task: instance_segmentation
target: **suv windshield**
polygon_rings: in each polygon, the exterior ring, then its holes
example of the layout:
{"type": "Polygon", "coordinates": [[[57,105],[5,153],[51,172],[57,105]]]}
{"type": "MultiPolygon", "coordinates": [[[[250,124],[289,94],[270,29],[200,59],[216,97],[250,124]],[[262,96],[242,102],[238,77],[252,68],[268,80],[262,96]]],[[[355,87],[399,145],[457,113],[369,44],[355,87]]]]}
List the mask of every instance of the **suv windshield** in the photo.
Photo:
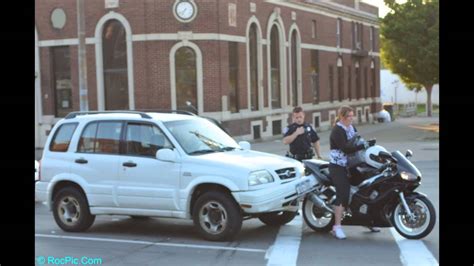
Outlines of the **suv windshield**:
{"type": "Polygon", "coordinates": [[[213,123],[203,119],[197,120],[186,120],[165,122],[164,124],[181,146],[188,155],[195,155],[208,153],[228,151],[236,149],[240,149],[239,145],[228,135],[213,123]]]}

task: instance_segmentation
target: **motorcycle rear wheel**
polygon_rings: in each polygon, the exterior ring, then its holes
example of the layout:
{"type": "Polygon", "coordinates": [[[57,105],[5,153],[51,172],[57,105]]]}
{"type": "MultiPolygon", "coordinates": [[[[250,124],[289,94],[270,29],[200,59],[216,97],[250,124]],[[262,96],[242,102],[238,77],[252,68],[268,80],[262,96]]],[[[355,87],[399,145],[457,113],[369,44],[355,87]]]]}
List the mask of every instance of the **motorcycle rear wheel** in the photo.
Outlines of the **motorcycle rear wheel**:
{"type": "Polygon", "coordinates": [[[331,212],[316,207],[312,201],[307,197],[303,200],[303,207],[302,205],[303,213],[303,217],[307,225],[313,230],[319,232],[329,232],[332,228],[335,222],[334,216],[331,212]]]}

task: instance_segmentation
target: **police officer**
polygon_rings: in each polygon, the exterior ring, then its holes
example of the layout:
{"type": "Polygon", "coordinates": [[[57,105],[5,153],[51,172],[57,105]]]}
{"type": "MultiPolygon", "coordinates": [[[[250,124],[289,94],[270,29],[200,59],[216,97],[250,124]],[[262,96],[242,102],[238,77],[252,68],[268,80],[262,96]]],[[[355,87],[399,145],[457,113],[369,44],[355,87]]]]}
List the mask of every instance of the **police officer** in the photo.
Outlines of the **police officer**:
{"type": "Polygon", "coordinates": [[[283,142],[285,145],[289,144],[290,146],[291,157],[301,161],[305,159],[312,159],[315,153],[312,148],[313,145],[318,159],[321,159],[319,137],[315,131],[310,124],[304,122],[304,118],[305,114],[301,107],[295,107],[292,113],[292,117],[293,123],[285,128],[283,133],[284,135],[283,142]]]}

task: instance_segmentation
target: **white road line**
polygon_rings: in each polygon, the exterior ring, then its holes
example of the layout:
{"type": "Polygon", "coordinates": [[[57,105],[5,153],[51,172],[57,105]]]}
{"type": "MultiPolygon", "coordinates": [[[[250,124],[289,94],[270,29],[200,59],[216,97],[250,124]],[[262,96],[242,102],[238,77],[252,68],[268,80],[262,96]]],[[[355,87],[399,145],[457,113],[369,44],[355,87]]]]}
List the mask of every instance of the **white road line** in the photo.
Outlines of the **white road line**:
{"type": "Polygon", "coordinates": [[[440,265],[436,259],[432,254],[427,248],[421,240],[414,240],[406,239],[402,236],[392,227],[390,230],[401,252],[400,257],[402,264],[406,266],[411,266],[440,265]]]}
{"type": "Polygon", "coordinates": [[[299,250],[299,246],[301,241],[302,229],[302,219],[300,214],[294,218],[292,222],[280,227],[280,229],[276,239],[274,245],[270,248],[265,257],[268,261],[267,266],[279,265],[283,265],[287,266],[296,265],[299,250]]]}
{"type": "Polygon", "coordinates": [[[161,243],[145,241],[129,240],[114,239],[106,238],[82,237],[67,236],[53,235],[39,234],[35,234],[35,237],[64,239],[73,240],[95,241],[106,242],[124,243],[131,244],[148,245],[159,246],[176,247],[191,248],[202,249],[225,250],[238,251],[249,252],[266,253],[268,250],[260,249],[241,248],[235,247],[224,247],[220,246],[200,245],[188,244],[166,243],[161,243]]]}

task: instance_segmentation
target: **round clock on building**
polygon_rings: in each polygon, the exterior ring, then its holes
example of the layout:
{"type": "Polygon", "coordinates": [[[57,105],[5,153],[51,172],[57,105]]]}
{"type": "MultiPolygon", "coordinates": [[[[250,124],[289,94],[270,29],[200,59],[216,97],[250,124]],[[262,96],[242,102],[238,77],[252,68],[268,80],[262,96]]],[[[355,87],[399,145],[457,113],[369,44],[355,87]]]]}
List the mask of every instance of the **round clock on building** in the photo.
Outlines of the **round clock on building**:
{"type": "Polygon", "coordinates": [[[174,5],[173,9],[175,17],[180,21],[183,22],[190,22],[196,17],[197,13],[197,7],[193,0],[177,0],[174,5]]]}

